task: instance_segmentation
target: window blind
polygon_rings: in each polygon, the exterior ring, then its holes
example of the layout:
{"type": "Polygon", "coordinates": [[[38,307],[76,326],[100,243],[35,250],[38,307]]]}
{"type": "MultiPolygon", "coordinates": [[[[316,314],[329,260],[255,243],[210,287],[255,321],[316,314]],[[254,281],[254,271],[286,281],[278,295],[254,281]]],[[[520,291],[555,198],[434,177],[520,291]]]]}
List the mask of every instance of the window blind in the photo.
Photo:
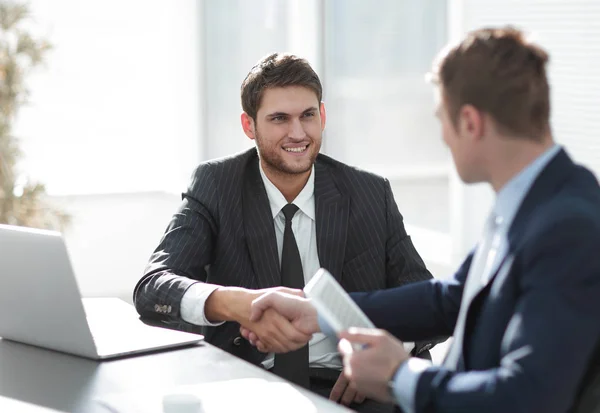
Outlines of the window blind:
{"type": "Polygon", "coordinates": [[[464,0],[463,21],[465,31],[484,26],[511,24],[525,30],[532,35],[533,39],[550,53],[549,78],[551,86],[552,112],[551,121],[555,139],[566,147],[575,160],[593,169],[596,174],[600,176],[600,70],[600,0],[464,0]]]}

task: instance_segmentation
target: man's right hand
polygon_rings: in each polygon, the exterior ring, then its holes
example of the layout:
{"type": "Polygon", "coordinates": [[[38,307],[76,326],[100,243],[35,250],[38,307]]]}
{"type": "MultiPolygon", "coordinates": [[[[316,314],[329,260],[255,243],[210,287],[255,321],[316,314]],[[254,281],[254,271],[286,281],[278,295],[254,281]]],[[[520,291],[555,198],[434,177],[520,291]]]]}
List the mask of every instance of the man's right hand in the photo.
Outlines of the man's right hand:
{"type": "Polygon", "coordinates": [[[205,315],[208,320],[212,322],[233,321],[243,324],[249,320],[251,312],[251,305],[254,300],[269,292],[284,292],[291,295],[296,295],[303,296],[302,290],[283,287],[277,287],[255,290],[237,287],[220,286],[209,295],[205,303],[205,315]]]}
{"type": "Polygon", "coordinates": [[[260,351],[282,353],[288,352],[301,347],[311,339],[312,333],[305,333],[293,326],[289,319],[273,310],[265,309],[263,316],[250,320],[252,312],[251,308],[253,301],[265,295],[277,292],[284,293],[289,296],[303,296],[303,291],[284,287],[277,287],[259,290],[253,290],[236,287],[218,287],[208,298],[205,304],[205,315],[211,321],[233,321],[238,322],[243,330],[252,331],[261,338],[261,347],[257,347],[260,351]]]}
{"type": "MultiPolygon", "coordinates": [[[[252,302],[250,317],[250,322],[256,322],[263,319],[273,310],[291,322],[291,325],[300,333],[305,335],[308,339],[302,342],[297,340],[280,343],[281,346],[286,348],[290,351],[300,348],[308,342],[313,334],[320,331],[318,323],[317,312],[309,300],[298,295],[294,295],[279,291],[274,291],[261,295],[252,302]]],[[[241,332],[243,336],[256,346],[259,351],[266,352],[271,352],[277,349],[268,343],[270,340],[260,332],[246,327],[242,325],[241,332]]]]}
{"type": "Polygon", "coordinates": [[[305,345],[311,338],[313,334],[307,334],[299,330],[287,319],[272,309],[267,309],[258,321],[249,321],[241,324],[240,331],[252,331],[255,336],[260,338],[261,345],[256,348],[263,352],[286,353],[297,349],[305,345]]]}

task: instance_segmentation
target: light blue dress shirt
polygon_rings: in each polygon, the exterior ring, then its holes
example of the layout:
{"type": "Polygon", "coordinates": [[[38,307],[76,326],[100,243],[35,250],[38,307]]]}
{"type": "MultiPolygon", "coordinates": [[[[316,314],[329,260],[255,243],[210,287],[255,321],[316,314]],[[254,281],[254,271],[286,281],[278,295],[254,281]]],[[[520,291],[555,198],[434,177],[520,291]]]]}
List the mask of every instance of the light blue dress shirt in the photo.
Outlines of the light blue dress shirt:
{"type": "MultiPolygon", "coordinates": [[[[494,267],[502,260],[508,251],[508,241],[507,237],[508,231],[518,211],[525,196],[540,173],[562,148],[557,144],[546,151],[511,180],[498,192],[492,214],[496,218],[497,226],[495,235],[501,239],[495,258],[494,267]]],[[[415,358],[410,358],[402,364],[393,377],[393,391],[396,401],[406,413],[415,413],[415,394],[420,374],[431,366],[428,361],[415,358]]]]}

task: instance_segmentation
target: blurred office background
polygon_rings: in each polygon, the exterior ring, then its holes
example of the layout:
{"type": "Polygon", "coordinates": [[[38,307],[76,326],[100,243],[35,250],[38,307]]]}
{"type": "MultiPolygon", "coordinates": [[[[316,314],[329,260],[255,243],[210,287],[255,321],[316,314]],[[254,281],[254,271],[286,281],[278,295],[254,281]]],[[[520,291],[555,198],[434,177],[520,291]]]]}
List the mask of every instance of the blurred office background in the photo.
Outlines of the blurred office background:
{"type": "Polygon", "coordinates": [[[133,288],[175,209],[197,162],[247,149],[252,144],[241,131],[239,87],[247,72],[259,58],[273,51],[288,51],[307,57],[321,76],[328,113],[323,152],[351,164],[375,171],[389,178],[411,236],[436,277],[447,277],[476,241],[494,197],[485,186],[465,187],[457,178],[434,115],[433,88],[423,80],[438,49],[471,29],[485,25],[513,24],[530,31],[551,54],[550,74],[553,98],[552,124],[556,137],[576,159],[600,173],[600,78],[596,72],[600,61],[600,3],[596,0],[119,0],[90,1],[70,0],[31,0],[32,28],[54,45],[45,62],[29,79],[30,103],[21,110],[15,129],[25,155],[19,167],[23,174],[45,183],[51,200],[64,208],[73,217],[65,236],[83,296],[118,296],[130,301],[133,288]]]}

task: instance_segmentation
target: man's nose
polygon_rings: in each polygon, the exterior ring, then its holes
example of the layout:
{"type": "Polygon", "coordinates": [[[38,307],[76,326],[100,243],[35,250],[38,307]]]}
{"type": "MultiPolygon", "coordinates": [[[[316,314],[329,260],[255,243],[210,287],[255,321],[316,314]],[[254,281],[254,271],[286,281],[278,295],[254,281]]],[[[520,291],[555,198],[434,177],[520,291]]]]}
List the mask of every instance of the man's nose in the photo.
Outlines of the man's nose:
{"type": "Polygon", "coordinates": [[[289,137],[291,138],[300,140],[305,138],[306,137],[306,133],[304,129],[304,127],[300,119],[293,119],[290,124],[289,137]]]}

